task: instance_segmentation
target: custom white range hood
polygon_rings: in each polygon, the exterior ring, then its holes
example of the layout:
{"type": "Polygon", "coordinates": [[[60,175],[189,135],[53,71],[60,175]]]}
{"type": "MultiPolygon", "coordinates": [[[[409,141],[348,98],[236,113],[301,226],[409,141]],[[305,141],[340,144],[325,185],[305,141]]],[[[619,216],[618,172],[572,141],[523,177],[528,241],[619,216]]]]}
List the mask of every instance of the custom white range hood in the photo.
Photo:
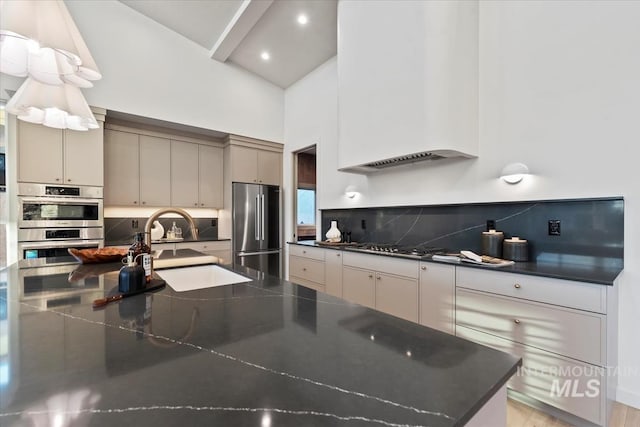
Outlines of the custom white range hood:
{"type": "Polygon", "coordinates": [[[427,163],[450,157],[475,158],[478,153],[478,1],[452,1],[443,2],[338,2],[338,81],[339,171],[368,173],[394,166],[417,162],[427,163]],[[388,32],[388,22],[394,22],[394,32],[388,32]]]}

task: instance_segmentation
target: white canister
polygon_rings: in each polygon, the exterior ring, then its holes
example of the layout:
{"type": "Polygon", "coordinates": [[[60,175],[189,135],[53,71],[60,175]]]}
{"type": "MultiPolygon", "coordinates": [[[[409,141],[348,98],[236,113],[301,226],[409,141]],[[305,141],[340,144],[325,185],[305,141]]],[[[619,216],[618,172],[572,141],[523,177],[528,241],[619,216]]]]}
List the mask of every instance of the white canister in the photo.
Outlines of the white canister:
{"type": "Polygon", "coordinates": [[[159,240],[163,238],[164,234],[164,229],[160,222],[156,220],[156,221],[153,222],[151,230],[151,240],[159,240]]]}

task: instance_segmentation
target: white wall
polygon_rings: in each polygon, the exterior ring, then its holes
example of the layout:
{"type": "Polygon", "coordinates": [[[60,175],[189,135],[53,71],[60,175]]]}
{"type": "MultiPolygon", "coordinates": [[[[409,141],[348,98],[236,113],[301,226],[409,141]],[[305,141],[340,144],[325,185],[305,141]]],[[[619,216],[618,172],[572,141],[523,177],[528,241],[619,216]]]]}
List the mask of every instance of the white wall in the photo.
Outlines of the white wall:
{"type": "MultiPolygon", "coordinates": [[[[313,143],[318,143],[318,208],[452,203],[613,196],[625,196],[625,269],[619,278],[620,295],[619,366],[640,371],[640,342],[637,338],[640,319],[640,228],[634,219],[640,217],[640,176],[637,171],[640,135],[639,115],[640,105],[640,25],[640,2],[586,1],[528,2],[482,1],[480,11],[480,155],[476,160],[441,161],[428,166],[405,166],[365,177],[336,172],[337,123],[336,60],[331,60],[287,90],[285,95],[285,185],[291,186],[291,152],[313,143]],[[496,178],[503,166],[513,161],[526,162],[535,176],[512,187],[496,178]],[[363,194],[355,200],[345,199],[343,192],[347,184],[355,184],[363,194]]],[[[618,401],[640,408],[640,375],[619,377],[618,401]]],[[[286,230],[289,240],[292,232],[291,193],[289,188],[285,194],[286,230]]],[[[367,141],[362,141],[362,149],[367,150],[367,141]]]]}
{"type": "Polygon", "coordinates": [[[282,89],[244,70],[229,64],[223,64],[210,58],[206,49],[166,28],[119,2],[112,0],[90,1],[67,1],[66,3],[103,76],[91,89],[84,90],[84,94],[91,105],[142,116],[279,142],[283,142],[283,109],[284,95],[282,89]]]}

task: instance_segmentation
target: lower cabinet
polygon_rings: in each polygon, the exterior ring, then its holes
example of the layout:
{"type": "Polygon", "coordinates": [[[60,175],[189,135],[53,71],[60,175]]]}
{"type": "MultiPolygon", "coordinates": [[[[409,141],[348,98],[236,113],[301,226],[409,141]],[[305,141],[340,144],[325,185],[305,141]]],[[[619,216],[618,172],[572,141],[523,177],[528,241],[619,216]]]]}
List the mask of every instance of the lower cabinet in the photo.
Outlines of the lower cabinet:
{"type": "Polygon", "coordinates": [[[419,323],[423,325],[449,333],[454,335],[455,329],[455,266],[424,262],[420,262],[420,267],[419,290],[419,323]]]}
{"type": "Polygon", "coordinates": [[[343,298],[350,301],[417,323],[419,318],[418,292],[418,265],[417,261],[382,256],[348,252],[343,251],[343,298]]]}
{"type": "Polygon", "coordinates": [[[376,294],[375,296],[376,289],[375,284],[374,271],[368,270],[364,270],[347,266],[343,266],[343,298],[348,301],[372,308],[375,308],[376,294]]]}
{"type": "Polygon", "coordinates": [[[522,369],[509,381],[509,387],[516,391],[601,426],[607,425],[609,405],[616,380],[610,368],[616,368],[617,334],[617,287],[531,276],[458,267],[456,271],[456,335],[522,357],[522,369]]]}
{"type": "Polygon", "coordinates": [[[343,261],[342,251],[327,249],[329,250],[325,250],[325,292],[331,295],[339,297],[343,297],[343,261]]]}

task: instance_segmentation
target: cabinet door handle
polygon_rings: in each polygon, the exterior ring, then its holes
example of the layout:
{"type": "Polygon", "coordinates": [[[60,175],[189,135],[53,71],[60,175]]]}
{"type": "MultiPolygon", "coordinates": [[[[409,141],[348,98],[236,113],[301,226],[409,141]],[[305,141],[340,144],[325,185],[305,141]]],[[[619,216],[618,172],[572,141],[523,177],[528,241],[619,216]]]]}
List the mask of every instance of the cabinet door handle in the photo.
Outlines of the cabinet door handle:
{"type": "Polygon", "coordinates": [[[340,257],[342,255],[338,253],[337,256],[338,257],[340,257]]]}
{"type": "Polygon", "coordinates": [[[381,280],[381,276],[379,275],[375,278],[377,278],[377,280],[381,280]]]}
{"type": "Polygon", "coordinates": [[[308,253],[304,250],[302,251],[304,255],[305,254],[308,253]]]}
{"type": "Polygon", "coordinates": [[[518,319],[514,319],[514,323],[516,324],[520,324],[522,322],[518,319]]]}
{"type": "Polygon", "coordinates": [[[59,178],[55,178],[55,181],[60,181],[60,179],[59,178]]]}
{"type": "Polygon", "coordinates": [[[71,179],[67,179],[68,182],[71,182],[71,179]]]}
{"type": "Polygon", "coordinates": [[[304,271],[307,271],[307,269],[305,268],[301,269],[304,271]]]}
{"type": "Polygon", "coordinates": [[[204,203],[201,203],[202,208],[204,205],[204,203]]]}
{"type": "Polygon", "coordinates": [[[368,276],[369,278],[373,278],[373,274],[369,274],[368,276]]]}
{"type": "Polygon", "coordinates": [[[426,271],[427,270],[426,266],[421,266],[421,270],[426,271]]]}
{"type": "Polygon", "coordinates": [[[143,205],[146,204],[146,201],[143,201],[142,203],[143,205]]]}
{"type": "Polygon", "coordinates": [[[197,207],[198,205],[198,203],[196,203],[193,205],[197,207]]]}
{"type": "Polygon", "coordinates": [[[133,204],[137,204],[139,202],[135,201],[134,200],[133,204]]]}
{"type": "Polygon", "coordinates": [[[521,287],[521,285],[517,283],[513,286],[517,289],[520,289],[521,287]]]}

